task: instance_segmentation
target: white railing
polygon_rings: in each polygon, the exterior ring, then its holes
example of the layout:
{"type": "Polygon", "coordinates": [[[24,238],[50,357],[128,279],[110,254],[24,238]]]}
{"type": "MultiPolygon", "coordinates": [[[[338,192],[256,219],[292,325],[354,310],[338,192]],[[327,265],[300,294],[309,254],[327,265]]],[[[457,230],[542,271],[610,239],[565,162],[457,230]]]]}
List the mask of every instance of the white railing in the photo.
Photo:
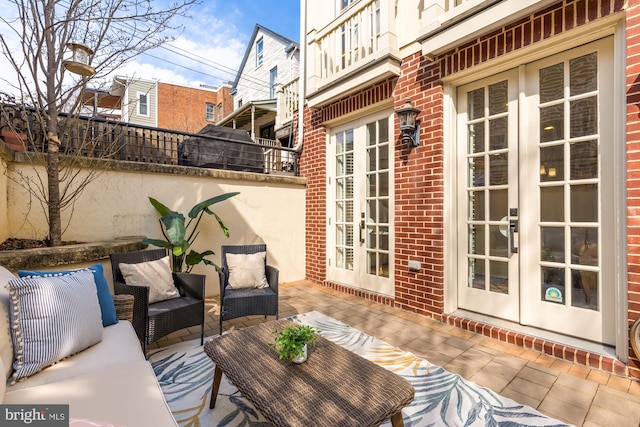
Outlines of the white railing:
{"type": "Polygon", "coordinates": [[[313,74],[321,80],[326,80],[350,68],[356,67],[370,58],[379,50],[383,48],[388,48],[389,42],[383,39],[389,35],[389,6],[391,2],[384,0],[370,0],[355,3],[328,25],[317,32],[313,38],[310,48],[313,49],[312,55],[316,58],[314,62],[316,67],[313,74]]]}
{"type": "Polygon", "coordinates": [[[282,127],[293,120],[294,112],[298,109],[299,95],[299,79],[297,78],[292,81],[284,85],[281,85],[278,91],[277,104],[277,111],[276,128],[282,127]]]}
{"type": "Polygon", "coordinates": [[[491,0],[441,0],[435,2],[438,3],[443,2],[443,13],[439,17],[439,23],[442,24],[457,19],[474,9],[491,0]]]}

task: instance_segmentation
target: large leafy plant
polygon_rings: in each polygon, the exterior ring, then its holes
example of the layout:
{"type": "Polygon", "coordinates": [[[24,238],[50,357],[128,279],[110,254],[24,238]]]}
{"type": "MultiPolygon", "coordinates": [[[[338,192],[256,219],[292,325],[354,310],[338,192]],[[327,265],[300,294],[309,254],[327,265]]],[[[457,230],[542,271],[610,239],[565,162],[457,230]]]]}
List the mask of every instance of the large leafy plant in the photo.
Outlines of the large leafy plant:
{"type": "Polygon", "coordinates": [[[174,272],[191,272],[194,266],[202,263],[220,268],[213,262],[204,257],[215,254],[211,249],[200,253],[189,249],[199,234],[198,227],[205,213],[215,217],[225,236],[229,238],[229,231],[217,214],[211,210],[210,206],[228,199],[240,193],[237,192],[229,192],[203,201],[192,207],[188,214],[188,220],[180,213],[172,210],[154,198],[148,197],[151,203],[161,216],[159,220],[162,232],[165,240],[144,238],[143,243],[169,249],[172,253],[172,268],[174,272]]]}

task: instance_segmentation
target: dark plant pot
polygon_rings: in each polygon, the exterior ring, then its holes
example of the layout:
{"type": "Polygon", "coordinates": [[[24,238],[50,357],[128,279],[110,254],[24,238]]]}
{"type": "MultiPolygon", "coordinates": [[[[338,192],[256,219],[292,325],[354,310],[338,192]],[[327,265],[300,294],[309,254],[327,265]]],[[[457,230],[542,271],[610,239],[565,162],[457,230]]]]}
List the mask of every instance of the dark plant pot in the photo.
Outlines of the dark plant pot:
{"type": "Polygon", "coordinates": [[[4,142],[7,147],[15,151],[25,151],[27,146],[27,139],[26,134],[22,133],[17,133],[8,129],[2,129],[0,132],[0,137],[4,142]]]}

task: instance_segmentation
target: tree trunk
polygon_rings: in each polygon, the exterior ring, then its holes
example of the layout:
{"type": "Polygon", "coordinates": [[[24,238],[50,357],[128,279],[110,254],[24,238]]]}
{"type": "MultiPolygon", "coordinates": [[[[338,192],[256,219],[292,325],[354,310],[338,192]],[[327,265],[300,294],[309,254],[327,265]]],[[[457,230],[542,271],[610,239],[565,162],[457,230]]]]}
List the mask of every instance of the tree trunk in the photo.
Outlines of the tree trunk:
{"type": "Polygon", "coordinates": [[[56,56],[56,34],[52,27],[55,20],[55,1],[49,0],[46,5],[44,14],[45,26],[44,38],[47,49],[47,69],[45,70],[47,91],[46,95],[47,105],[47,169],[49,239],[48,246],[59,246],[61,242],[60,193],[59,184],[59,159],[58,155],[60,144],[58,133],[58,109],[56,93],[56,79],[58,64],[56,56]]]}

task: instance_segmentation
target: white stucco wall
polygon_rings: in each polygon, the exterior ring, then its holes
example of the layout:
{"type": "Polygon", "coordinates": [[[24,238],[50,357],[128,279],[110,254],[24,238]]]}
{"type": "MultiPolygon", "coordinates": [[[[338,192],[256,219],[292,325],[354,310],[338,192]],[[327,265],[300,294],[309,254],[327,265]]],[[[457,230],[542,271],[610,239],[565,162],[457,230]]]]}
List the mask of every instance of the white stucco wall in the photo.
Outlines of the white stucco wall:
{"type": "Polygon", "coordinates": [[[8,203],[7,188],[8,184],[7,177],[8,164],[4,157],[0,154],[0,242],[6,240],[9,236],[8,209],[8,203]]]}
{"type": "MultiPolygon", "coordinates": [[[[220,246],[224,244],[239,244],[266,243],[268,248],[268,263],[280,269],[280,283],[304,279],[304,219],[305,191],[304,180],[253,174],[214,171],[208,176],[183,175],[170,173],[106,170],[85,191],[77,201],[72,217],[68,209],[63,216],[63,226],[70,224],[63,236],[64,241],[100,241],[126,236],[144,236],[162,239],[158,215],[147,199],[150,195],[168,207],[187,216],[189,211],[196,203],[227,192],[240,191],[239,195],[211,207],[229,229],[231,235],[229,239],[224,236],[213,216],[205,215],[199,226],[200,233],[192,248],[200,252],[211,248],[217,255],[210,258],[219,265],[220,246]],[[243,181],[242,176],[254,176],[255,180],[243,181]]],[[[42,210],[22,187],[11,181],[0,181],[0,197],[4,188],[8,188],[8,226],[2,228],[10,230],[10,237],[26,238],[47,237],[47,225],[42,210]]],[[[219,294],[218,278],[214,268],[202,264],[195,267],[194,273],[207,274],[207,295],[219,294]]],[[[10,173],[16,178],[18,173],[34,177],[34,169],[28,163],[16,163],[10,173]]],[[[178,167],[167,167],[167,171],[185,169],[178,167]]]]}

